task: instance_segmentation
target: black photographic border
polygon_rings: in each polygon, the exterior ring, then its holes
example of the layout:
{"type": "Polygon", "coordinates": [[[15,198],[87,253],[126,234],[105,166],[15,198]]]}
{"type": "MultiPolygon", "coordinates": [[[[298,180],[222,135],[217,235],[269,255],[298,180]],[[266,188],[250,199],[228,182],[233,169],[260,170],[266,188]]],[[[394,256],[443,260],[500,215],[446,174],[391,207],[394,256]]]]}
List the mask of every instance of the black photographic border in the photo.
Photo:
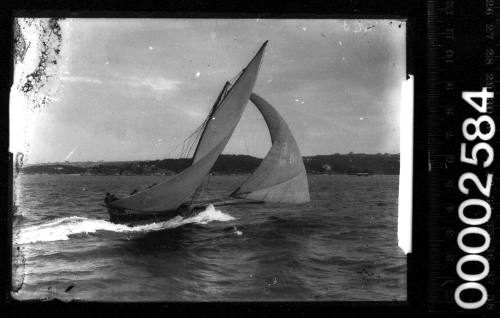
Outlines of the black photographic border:
{"type": "Polygon", "coordinates": [[[0,217],[1,248],[2,296],[2,311],[18,316],[31,316],[55,314],[59,316],[80,315],[122,316],[147,314],[180,315],[254,316],[259,315],[272,316],[278,314],[293,316],[314,317],[320,315],[337,316],[353,315],[358,316],[379,315],[398,316],[427,313],[426,300],[428,273],[427,185],[427,155],[426,50],[426,33],[427,9],[424,1],[402,1],[386,0],[362,1],[358,0],[326,1],[219,1],[210,3],[206,1],[190,1],[160,2],[147,0],[138,2],[126,1],[15,1],[2,4],[0,36],[2,51],[1,75],[2,99],[0,132],[2,153],[1,160],[3,175],[0,189],[4,213],[0,217]],[[9,94],[13,71],[12,55],[13,51],[12,31],[14,16],[96,17],[135,17],[264,18],[384,18],[407,20],[407,73],[414,75],[414,125],[412,251],[407,257],[407,301],[368,302],[231,302],[197,303],[174,302],[156,303],[100,303],[48,301],[16,301],[10,297],[11,286],[12,208],[13,155],[8,153],[9,119],[9,94]]]}

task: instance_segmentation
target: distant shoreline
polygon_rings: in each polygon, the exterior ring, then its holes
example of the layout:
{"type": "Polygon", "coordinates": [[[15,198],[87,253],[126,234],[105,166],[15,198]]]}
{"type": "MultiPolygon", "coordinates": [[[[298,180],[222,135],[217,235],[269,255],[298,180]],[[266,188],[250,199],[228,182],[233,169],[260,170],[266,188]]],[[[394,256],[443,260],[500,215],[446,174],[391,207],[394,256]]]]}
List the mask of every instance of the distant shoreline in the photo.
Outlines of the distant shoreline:
{"type": "MultiPolygon", "coordinates": [[[[102,162],[77,162],[49,163],[28,165],[16,170],[24,174],[66,174],[89,175],[113,175],[136,176],[142,175],[159,176],[167,176],[176,174],[190,166],[191,159],[183,158],[181,159],[171,159],[140,161],[102,162]]],[[[355,175],[359,176],[380,175],[399,175],[399,154],[358,154],[351,153],[345,154],[322,155],[303,157],[304,164],[308,174],[313,175],[325,174],[330,175],[355,175]]],[[[245,155],[220,155],[212,170],[212,175],[234,175],[251,174],[259,165],[262,159],[245,155]]]]}

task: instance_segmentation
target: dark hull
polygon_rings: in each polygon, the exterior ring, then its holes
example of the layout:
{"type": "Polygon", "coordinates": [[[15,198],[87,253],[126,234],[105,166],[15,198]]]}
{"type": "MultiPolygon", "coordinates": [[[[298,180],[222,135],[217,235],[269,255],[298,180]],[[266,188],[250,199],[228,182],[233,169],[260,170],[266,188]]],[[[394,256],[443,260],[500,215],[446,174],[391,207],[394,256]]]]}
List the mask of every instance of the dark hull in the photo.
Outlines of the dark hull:
{"type": "Polygon", "coordinates": [[[139,211],[120,209],[108,207],[108,212],[110,216],[110,221],[113,223],[126,224],[135,225],[143,223],[149,223],[165,221],[172,218],[176,216],[180,216],[185,217],[190,215],[193,212],[187,208],[183,206],[176,210],[171,211],[151,212],[151,213],[139,211]]]}
{"type": "Polygon", "coordinates": [[[176,216],[188,217],[206,209],[209,204],[216,206],[242,204],[250,204],[263,203],[260,201],[256,201],[244,199],[230,199],[226,200],[216,201],[211,200],[201,201],[183,205],[176,210],[169,211],[151,212],[137,211],[107,207],[110,215],[110,221],[114,223],[137,225],[145,223],[149,223],[165,221],[176,216]]]}
{"type": "Polygon", "coordinates": [[[158,215],[152,215],[136,213],[125,212],[121,210],[117,209],[109,208],[108,212],[110,216],[110,221],[113,223],[128,223],[144,221],[149,221],[154,222],[173,217],[177,215],[176,211],[169,217],[165,215],[162,216],[158,215]]]}

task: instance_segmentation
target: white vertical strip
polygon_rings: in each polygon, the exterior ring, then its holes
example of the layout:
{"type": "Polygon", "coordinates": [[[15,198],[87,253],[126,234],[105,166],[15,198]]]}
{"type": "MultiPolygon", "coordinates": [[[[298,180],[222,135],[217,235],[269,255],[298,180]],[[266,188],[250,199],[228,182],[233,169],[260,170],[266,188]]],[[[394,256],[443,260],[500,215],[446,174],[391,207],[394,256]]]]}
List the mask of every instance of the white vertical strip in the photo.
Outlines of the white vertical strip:
{"type": "Polygon", "coordinates": [[[10,131],[9,150],[15,157],[18,152],[26,154],[28,150],[30,128],[30,121],[33,113],[29,111],[29,100],[17,86],[23,84],[23,78],[30,74],[36,66],[38,62],[37,52],[39,44],[39,35],[36,31],[36,22],[29,23],[32,19],[17,18],[16,20],[20,27],[20,34],[24,39],[26,45],[29,45],[22,62],[16,61],[13,71],[13,81],[10,89],[9,108],[9,121],[10,131]]]}
{"type": "Polygon", "coordinates": [[[412,251],[412,207],[413,173],[413,113],[414,79],[413,75],[409,75],[409,79],[402,82],[402,93],[400,116],[400,168],[399,187],[398,210],[398,245],[406,254],[412,251]]]}

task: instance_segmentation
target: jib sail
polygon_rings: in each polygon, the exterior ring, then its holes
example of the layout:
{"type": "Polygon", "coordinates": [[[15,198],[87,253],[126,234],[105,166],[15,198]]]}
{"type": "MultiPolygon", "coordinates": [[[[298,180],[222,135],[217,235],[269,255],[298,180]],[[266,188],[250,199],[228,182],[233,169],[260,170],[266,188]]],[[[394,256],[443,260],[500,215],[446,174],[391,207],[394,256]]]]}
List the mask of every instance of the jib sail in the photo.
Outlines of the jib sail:
{"type": "Polygon", "coordinates": [[[287,124],[275,109],[261,97],[253,93],[250,98],[263,116],[269,129],[273,145],[259,166],[249,178],[235,191],[231,195],[232,197],[256,200],[268,202],[293,203],[304,203],[310,201],[308,182],[306,172],[300,151],[296,142],[287,124]]]}

